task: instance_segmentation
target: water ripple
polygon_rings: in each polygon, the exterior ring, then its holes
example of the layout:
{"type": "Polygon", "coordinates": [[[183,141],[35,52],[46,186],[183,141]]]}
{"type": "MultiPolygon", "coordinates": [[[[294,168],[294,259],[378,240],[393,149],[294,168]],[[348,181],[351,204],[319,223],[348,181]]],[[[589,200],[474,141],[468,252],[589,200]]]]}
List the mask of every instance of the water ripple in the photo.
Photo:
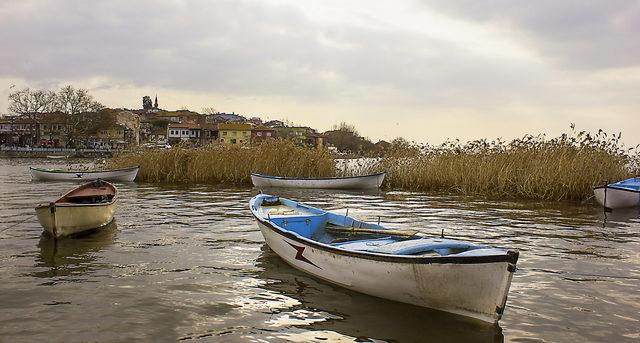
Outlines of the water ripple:
{"type": "Polygon", "coordinates": [[[443,194],[425,194],[399,191],[345,192],[314,190],[275,190],[278,194],[342,213],[395,228],[419,230],[424,233],[469,240],[478,243],[519,249],[522,255],[513,282],[505,315],[497,327],[466,318],[371,297],[323,282],[291,268],[266,247],[248,209],[248,199],[258,191],[245,188],[202,185],[189,186],[138,184],[118,184],[121,193],[115,223],[108,229],[83,237],[54,243],[41,235],[41,229],[33,216],[35,204],[53,199],[70,188],[70,183],[32,183],[27,172],[28,165],[46,166],[47,160],[0,160],[1,229],[16,225],[0,233],[0,340],[13,341],[143,341],[171,340],[340,342],[344,341],[403,342],[424,341],[497,342],[505,340],[517,342],[608,341],[637,342],[640,307],[640,214],[637,210],[606,212],[591,204],[501,200],[443,194]]]}

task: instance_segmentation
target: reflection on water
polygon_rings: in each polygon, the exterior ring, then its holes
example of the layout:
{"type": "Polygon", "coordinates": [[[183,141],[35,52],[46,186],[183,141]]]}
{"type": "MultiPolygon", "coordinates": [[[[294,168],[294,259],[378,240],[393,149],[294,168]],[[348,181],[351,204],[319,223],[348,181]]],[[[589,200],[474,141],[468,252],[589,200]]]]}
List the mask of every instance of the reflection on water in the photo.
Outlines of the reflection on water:
{"type": "Polygon", "coordinates": [[[210,185],[183,186],[177,185],[118,184],[120,195],[116,217],[118,224],[82,237],[54,241],[42,236],[42,230],[34,216],[34,205],[55,198],[74,186],[68,183],[32,183],[26,171],[29,165],[43,166],[50,161],[13,159],[0,161],[0,252],[0,341],[16,342],[47,341],[151,341],[196,340],[230,342],[263,341],[325,342],[329,341],[456,342],[540,341],[557,342],[638,342],[640,338],[640,217],[638,209],[605,213],[595,204],[497,200],[472,197],[392,191],[375,192],[266,189],[262,191],[300,200],[316,206],[370,221],[378,221],[391,228],[420,230],[425,233],[460,239],[521,250],[519,268],[515,275],[503,319],[498,327],[451,314],[373,298],[334,286],[290,268],[267,247],[247,207],[249,198],[259,191],[247,188],[210,185]]]}
{"type": "Polygon", "coordinates": [[[92,271],[105,268],[105,264],[101,264],[96,261],[97,257],[102,249],[112,244],[116,235],[117,229],[116,221],[115,220],[106,226],[97,230],[88,231],[74,236],[55,240],[49,235],[43,234],[38,243],[38,247],[40,252],[37,258],[35,267],[44,267],[45,269],[34,272],[32,275],[36,277],[47,278],[75,275],[81,276],[92,271]]]}

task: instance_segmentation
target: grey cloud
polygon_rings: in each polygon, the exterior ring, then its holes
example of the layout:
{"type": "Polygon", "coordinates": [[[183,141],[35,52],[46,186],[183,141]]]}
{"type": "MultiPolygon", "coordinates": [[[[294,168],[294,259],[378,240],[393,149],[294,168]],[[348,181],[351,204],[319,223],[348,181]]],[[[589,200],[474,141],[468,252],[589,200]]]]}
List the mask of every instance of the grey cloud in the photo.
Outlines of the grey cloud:
{"type": "Polygon", "coordinates": [[[446,1],[422,0],[430,7],[451,16],[485,24],[497,25],[504,32],[508,32],[532,46],[543,57],[566,68],[591,69],[603,69],[636,66],[640,65],[640,3],[636,0],[591,1],[573,0],[565,1],[547,0],[525,1],[497,0],[476,1],[472,0],[446,1]]]}
{"type": "Polygon", "coordinates": [[[105,76],[140,86],[161,87],[252,95],[274,95],[293,96],[309,101],[328,101],[346,99],[375,102],[380,95],[371,92],[389,89],[402,94],[415,105],[445,105],[453,102],[458,106],[502,103],[523,95],[543,91],[535,76],[523,77],[531,67],[518,62],[477,56],[456,45],[419,34],[384,27],[368,28],[348,24],[325,26],[313,22],[295,7],[250,1],[107,2],[35,1],[0,5],[0,45],[12,53],[0,54],[0,76],[24,78],[32,83],[105,76]]]}

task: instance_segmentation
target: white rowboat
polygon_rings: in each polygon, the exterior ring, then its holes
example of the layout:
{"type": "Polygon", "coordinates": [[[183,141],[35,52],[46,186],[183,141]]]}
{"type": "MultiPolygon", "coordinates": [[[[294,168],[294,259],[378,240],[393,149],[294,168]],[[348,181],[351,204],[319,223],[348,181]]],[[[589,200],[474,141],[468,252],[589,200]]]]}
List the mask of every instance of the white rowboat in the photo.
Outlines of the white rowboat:
{"type": "Polygon", "coordinates": [[[30,170],[33,180],[46,181],[85,181],[101,179],[105,180],[125,182],[130,182],[134,181],[137,175],[139,168],[137,165],[136,167],[97,171],[77,171],[61,170],[36,168],[30,167],[30,170]]]}
{"type": "Polygon", "coordinates": [[[35,209],[38,220],[46,232],[56,238],[71,235],[90,230],[102,227],[113,221],[117,200],[117,188],[109,183],[101,180],[97,180],[92,182],[86,183],[68,192],[58,199],[50,203],[38,205],[35,209]]]}
{"type": "Polygon", "coordinates": [[[636,177],[602,186],[594,187],[593,190],[596,200],[604,207],[610,209],[624,208],[640,206],[640,177],[636,177]]]}
{"type": "Polygon", "coordinates": [[[293,201],[263,194],[250,199],[250,208],[269,247],[291,266],[334,284],[356,291],[383,298],[467,316],[494,323],[500,319],[505,307],[508,292],[519,255],[517,251],[492,248],[455,240],[414,235],[403,230],[388,230],[382,226],[359,221],[347,216],[334,214],[293,201]]]}
{"type": "Polygon", "coordinates": [[[255,173],[251,173],[251,178],[254,186],[261,188],[277,187],[290,188],[305,188],[328,189],[365,189],[380,188],[386,174],[382,173],[361,176],[341,177],[309,178],[297,178],[274,176],[255,173]]]}

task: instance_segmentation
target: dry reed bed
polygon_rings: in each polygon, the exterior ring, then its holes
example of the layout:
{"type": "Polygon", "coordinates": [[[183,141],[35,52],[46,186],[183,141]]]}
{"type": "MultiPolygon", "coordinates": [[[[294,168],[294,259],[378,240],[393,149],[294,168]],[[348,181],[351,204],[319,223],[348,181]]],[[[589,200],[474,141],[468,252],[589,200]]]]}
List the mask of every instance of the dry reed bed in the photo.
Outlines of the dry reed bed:
{"type": "Polygon", "coordinates": [[[595,136],[583,132],[570,136],[565,134],[552,140],[545,140],[543,136],[529,136],[506,143],[499,141],[488,142],[484,140],[475,141],[462,145],[455,142],[449,142],[437,147],[420,148],[414,145],[398,147],[386,156],[381,163],[388,172],[387,187],[426,191],[446,191],[463,194],[473,194],[500,197],[547,200],[580,200],[588,198],[592,193],[592,186],[608,180],[611,182],[627,178],[637,174],[638,154],[631,155],[629,150],[623,150],[618,141],[619,137],[606,140],[606,134],[601,132],[595,136]]]}
{"type": "Polygon", "coordinates": [[[272,140],[250,147],[215,145],[194,149],[178,147],[168,150],[149,150],[114,157],[111,161],[113,167],[140,165],[138,180],[150,182],[185,183],[225,183],[250,185],[250,171],[273,175],[307,177],[365,174],[386,170],[385,188],[426,191],[440,191],[501,197],[546,200],[579,200],[590,197],[592,185],[621,180],[638,174],[639,159],[637,150],[623,150],[618,137],[608,138],[605,133],[600,132],[594,136],[586,132],[571,133],[547,141],[543,136],[529,136],[509,142],[480,140],[466,143],[451,142],[435,147],[416,146],[405,141],[394,145],[383,159],[352,164],[347,170],[337,168],[328,150],[301,147],[284,140],[272,140]]]}
{"type": "Polygon", "coordinates": [[[293,142],[282,140],[270,140],[253,147],[224,145],[212,145],[200,148],[189,148],[177,147],[167,150],[148,150],[116,156],[110,161],[110,165],[117,167],[140,165],[140,170],[137,180],[149,182],[188,183],[204,183],[215,184],[220,183],[243,184],[251,184],[250,173],[255,172],[274,175],[312,177],[335,175],[336,169],[332,158],[328,151],[321,149],[313,149],[297,146],[293,142]]]}

